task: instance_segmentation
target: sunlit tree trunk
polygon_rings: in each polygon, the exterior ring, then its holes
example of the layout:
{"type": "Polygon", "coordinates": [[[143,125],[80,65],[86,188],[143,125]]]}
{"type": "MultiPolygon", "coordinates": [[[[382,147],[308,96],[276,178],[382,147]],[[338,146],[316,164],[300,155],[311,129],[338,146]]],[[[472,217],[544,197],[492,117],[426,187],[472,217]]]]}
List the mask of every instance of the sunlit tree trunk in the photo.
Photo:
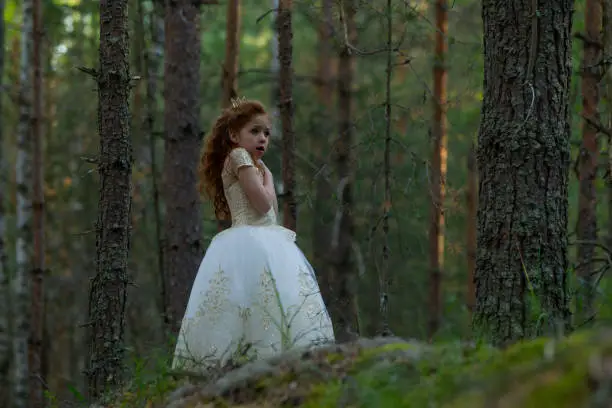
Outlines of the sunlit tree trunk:
{"type": "Polygon", "coordinates": [[[90,396],[96,398],[106,391],[120,386],[123,380],[124,332],[125,307],[127,299],[128,273],[128,262],[130,234],[132,148],[131,144],[129,103],[130,83],[128,19],[128,0],[102,0],[100,4],[100,28],[99,71],[96,75],[98,90],[98,116],[100,139],[100,150],[98,164],[100,187],[97,228],[97,271],[92,281],[89,303],[89,366],[87,372],[90,396]]]}
{"type": "Polygon", "coordinates": [[[436,0],[436,23],[435,58],[433,72],[434,79],[433,102],[434,114],[432,128],[433,147],[431,185],[431,203],[429,241],[430,280],[429,285],[429,315],[428,334],[429,340],[433,337],[439,328],[442,309],[441,283],[444,265],[445,205],[447,160],[446,88],[447,80],[446,62],[448,21],[447,10],[447,0],[436,0]]]}
{"type": "Polygon", "coordinates": [[[200,105],[200,14],[198,7],[192,0],[166,1],[165,14],[165,67],[164,71],[165,115],[165,145],[163,195],[166,208],[165,221],[165,230],[164,271],[166,275],[166,306],[172,333],[178,334],[192,285],[204,252],[201,227],[199,194],[197,188],[197,172],[202,136],[199,123],[200,105]]]}
{"type": "Polygon", "coordinates": [[[568,329],[569,311],[567,285],[568,166],[570,157],[569,98],[572,69],[571,52],[571,37],[573,0],[551,0],[543,10],[531,9],[534,2],[526,0],[509,3],[504,0],[488,0],[483,3],[484,42],[484,97],[478,143],[479,193],[476,275],[476,309],[474,315],[475,334],[496,345],[506,344],[543,333],[556,334],[568,329]]]}
{"type": "Polygon", "coordinates": [[[577,240],[578,238],[576,272],[580,280],[580,290],[578,295],[579,313],[583,319],[592,318],[594,311],[595,285],[593,260],[595,245],[597,239],[596,192],[595,185],[599,156],[598,130],[592,123],[599,123],[598,105],[599,101],[599,83],[601,72],[599,64],[601,57],[601,39],[602,17],[601,0],[587,0],[585,8],[585,25],[586,35],[583,41],[583,57],[581,70],[582,110],[583,121],[582,126],[582,143],[578,160],[580,190],[578,207],[577,240]]]}
{"type": "Polygon", "coordinates": [[[19,120],[17,132],[18,144],[16,165],[17,203],[16,271],[13,283],[14,329],[13,356],[13,390],[11,398],[14,408],[26,408],[29,404],[29,390],[28,341],[30,333],[30,284],[32,236],[31,223],[31,154],[32,86],[31,63],[31,50],[33,25],[32,16],[32,0],[23,0],[22,5],[22,14],[23,18],[21,36],[20,77],[19,106],[19,120]]]}

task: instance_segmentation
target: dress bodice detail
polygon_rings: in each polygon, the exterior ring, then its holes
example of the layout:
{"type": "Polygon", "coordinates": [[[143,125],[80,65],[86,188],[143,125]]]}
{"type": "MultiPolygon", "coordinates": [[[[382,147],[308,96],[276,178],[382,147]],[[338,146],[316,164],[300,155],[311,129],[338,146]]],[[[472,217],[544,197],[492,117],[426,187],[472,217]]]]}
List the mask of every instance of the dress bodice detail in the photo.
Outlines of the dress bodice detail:
{"type": "MultiPolygon", "coordinates": [[[[256,167],[251,155],[242,147],[232,149],[225,162],[222,174],[222,179],[225,195],[231,215],[232,221],[232,226],[245,225],[263,226],[264,225],[277,225],[277,216],[273,207],[266,214],[262,214],[253,207],[241,186],[238,179],[238,170],[243,167],[251,166],[256,167]]],[[[262,170],[258,168],[260,177],[263,183],[264,174],[262,170]]]]}

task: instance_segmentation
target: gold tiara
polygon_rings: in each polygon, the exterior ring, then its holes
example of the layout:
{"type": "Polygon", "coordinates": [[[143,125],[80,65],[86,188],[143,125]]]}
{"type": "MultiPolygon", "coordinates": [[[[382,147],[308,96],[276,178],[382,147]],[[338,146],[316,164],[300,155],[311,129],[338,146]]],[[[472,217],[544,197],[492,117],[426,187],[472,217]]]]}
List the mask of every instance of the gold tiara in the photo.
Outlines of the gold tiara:
{"type": "Polygon", "coordinates": [[[244,97],[235,97],[237,98],[233,98],[230,100],[232,108],[236,109],[247,102],[247,99],[244,97]]]}

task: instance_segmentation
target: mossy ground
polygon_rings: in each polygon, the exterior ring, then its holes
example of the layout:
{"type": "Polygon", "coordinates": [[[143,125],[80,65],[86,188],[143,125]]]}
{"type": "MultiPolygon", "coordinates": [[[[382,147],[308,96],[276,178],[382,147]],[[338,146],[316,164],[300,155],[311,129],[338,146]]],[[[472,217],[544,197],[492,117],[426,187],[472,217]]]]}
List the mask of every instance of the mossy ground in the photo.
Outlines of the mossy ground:
{"type": "Polygon", "coordinates": [[[332,346],[309,352],[295,352],[267,361],[249,363],[212,380],[176,376],[170,373],[136,390],[132,387],[117,398],[111,407],[161,407],[176,408],[304,406],[309,408],[344,407],[474,408],[485,407],[553,408],[612,407],[612,329],[575,334],[560,341],[542,338],[516,344],[504,350],[466,344],[446,344],[431,346],[399,339],[364,339],[352,344],[332,346]]]}

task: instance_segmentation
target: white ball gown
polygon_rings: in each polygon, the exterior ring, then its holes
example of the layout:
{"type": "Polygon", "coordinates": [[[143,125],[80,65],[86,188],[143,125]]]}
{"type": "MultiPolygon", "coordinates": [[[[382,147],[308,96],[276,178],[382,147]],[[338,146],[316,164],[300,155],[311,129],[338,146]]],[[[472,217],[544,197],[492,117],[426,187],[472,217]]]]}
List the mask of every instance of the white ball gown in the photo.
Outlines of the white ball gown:
{"type": "Polygon", "coordinates": [[[330,318],[322,299],[313,269],[295,242],[295,233],[277,224],[276,211],[272,209],[262,216],[250,204],[237,179],[237,170],[244,166],[255,166],[252,158],[244,148],[236,148],[230,152],[222,174],[223,184],[232,218],[232,226],[214,237],[204,256],[194,282],[175,348],[173,368],[190,371],[201,371],[213,365],[222,364],[231,358],[266,358],[294,347],[314,346],[335,341],[330,318]]]}

